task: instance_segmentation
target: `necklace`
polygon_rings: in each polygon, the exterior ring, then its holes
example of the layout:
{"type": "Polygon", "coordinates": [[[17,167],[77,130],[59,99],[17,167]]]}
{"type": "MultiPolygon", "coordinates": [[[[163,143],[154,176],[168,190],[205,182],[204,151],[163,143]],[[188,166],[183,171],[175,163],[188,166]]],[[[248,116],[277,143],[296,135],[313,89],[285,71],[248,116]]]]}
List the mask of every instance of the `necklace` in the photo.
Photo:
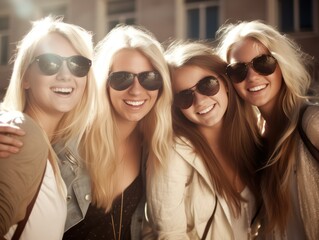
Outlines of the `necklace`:
{"type": "Polygon", "coordinates": [[[113,214],[111,212],[111,218],[113,231],[113,235],[115,240],[120,240],[121,238],[122,223],[123,207],[124,192],[122,192],[121,197],[120,213],[119,230],[118,235],[118,239],[116,236],[116,232],[115,227],[113,214]]]}

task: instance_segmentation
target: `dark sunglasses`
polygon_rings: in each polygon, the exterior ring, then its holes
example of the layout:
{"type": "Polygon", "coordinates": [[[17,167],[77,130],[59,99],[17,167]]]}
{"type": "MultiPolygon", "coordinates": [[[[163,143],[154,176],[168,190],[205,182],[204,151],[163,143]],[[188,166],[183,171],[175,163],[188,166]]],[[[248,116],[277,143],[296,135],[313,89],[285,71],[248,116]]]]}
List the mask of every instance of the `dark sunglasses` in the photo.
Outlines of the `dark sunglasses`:
{"type": "Polygon", "coordinates": [[[226,69],[226,73],[230,80],[235,83],[239,83],[243,81],[246,77],[248,72],[248,67],[252,67],[258,74],[265,76],[272,74],[275,70],[276,68],[277,60],[271,55],[263,54],[254,58],[249,62],[248,63],[240,62],[229,64],[226,69]]]}
{"type": "Polygon", "coordinates": [[[73,75],[77,77],[83,77],[87,75],[92,64],[91,60],[87,58],[80,55],[76,55],[68,57],[63,57],[55,54],[47,53],[38,56],[33,60],[37,62],[40,69],[43,74],[49,76],[53,75],[57,73],[65,60],[67,63],[68,68],[73,75]]]}
{"type": "Polygon", "coordinates": [[[201,94],[208,96],[212,96],[218,93],[218,92],[220,88],[219,82],[217,78],[213,76],[207,76],[198,81],[197,84],[190,88],[185,90],[183,90],[178,93],[174,95],[174,105],[182,109],[186,109],[192,106],[194,99],[194,94],[195,90],[199,92],[201,94]]]}
{"type": "Polygon", "coordinates": [[[108,83],[114,90],[121,91],[126,89],[130,87],[133,83],[135,76],[138,80],[140,85],[145,89],[151,91],[157,90],[161,88],[162,86],[162,78],[159,72],[155,71],[148,71],[142,72],[137,74],[123,71],[118,71],[120,72],[114,72],[109,75],[108,79],[108,83]]]}

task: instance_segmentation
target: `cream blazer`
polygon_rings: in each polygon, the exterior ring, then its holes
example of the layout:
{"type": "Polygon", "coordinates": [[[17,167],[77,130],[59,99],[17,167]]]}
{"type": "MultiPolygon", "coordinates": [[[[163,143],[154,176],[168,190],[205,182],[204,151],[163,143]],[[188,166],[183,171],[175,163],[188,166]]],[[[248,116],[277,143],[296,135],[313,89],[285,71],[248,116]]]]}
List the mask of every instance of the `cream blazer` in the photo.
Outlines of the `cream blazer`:
{"type": "Polygon", "coordinates": [[[145,236],[144,239],[163,239],[182,240],[189,239],[193,240],[201,238],[207,223],[213,212],[216,203],[217,205],[213,221],[206,239],[234,239],[234,234],[230,225],[231,220],[230,211],[226,202],[222,197],[217,195],[217,204],[215,198],[216,193],[210,179],[203,162],[193,151],[190,143],[185,139],[178,139],[168,163],[167,169],[160,173],[156,173],[147,168],[147,216],[152,229],[153,233],[145,236]]]}

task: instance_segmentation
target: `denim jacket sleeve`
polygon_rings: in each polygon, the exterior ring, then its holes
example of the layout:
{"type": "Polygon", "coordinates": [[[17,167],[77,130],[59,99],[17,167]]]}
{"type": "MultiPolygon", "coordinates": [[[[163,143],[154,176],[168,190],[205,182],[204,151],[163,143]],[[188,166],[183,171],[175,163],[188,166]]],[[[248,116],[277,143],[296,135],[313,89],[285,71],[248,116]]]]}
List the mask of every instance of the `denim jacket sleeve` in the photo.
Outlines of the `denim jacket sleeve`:
{"type": "Polygon", "coordinates": [[[62,177],[67,187],[67,219],[65,225],[65,231],[66,231],[84,219],[90,203],[91,203],[91,183],[89,175],[86,169],[82,160],[79,155],[77,150],[73,144],[66,146],[60,144],[56,144],[54,148],[60,160],[59,164],[61,172],[62,177]]]}

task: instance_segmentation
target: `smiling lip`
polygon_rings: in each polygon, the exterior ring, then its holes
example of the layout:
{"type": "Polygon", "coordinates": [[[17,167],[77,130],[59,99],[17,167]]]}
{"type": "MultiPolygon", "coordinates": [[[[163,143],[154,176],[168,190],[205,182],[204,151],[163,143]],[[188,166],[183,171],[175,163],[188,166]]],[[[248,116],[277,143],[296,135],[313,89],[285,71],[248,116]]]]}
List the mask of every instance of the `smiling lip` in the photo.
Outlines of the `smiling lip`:
{"type": "Polygon", "coordinates": [[[256,86],[252,88],[248,88],[248,91],[251,92],[257,92],[266,88],[267,86],[267,84],[263,84],[263,85],[256,86]]]}
{"type": "Polygon", "coordinates": [[[68,95],[72,93],[74,89],[75,88],[67,87],[54,87],[50,89],[55,93],[64,95],[68,95]]]}
{"type": "Polygon", "coordinates": [[[145,102],[145,100],[137,101],[127,100],[123,101],[128,105],[130,106],[137,107],[142,106],[145,102]]]}
{"type": "Polygon", "coordinates": [[[196,113],[200,115],[206,114],[212,110],[214,108],[215,104],[213,105],[212,105],[199,112],[196,113]]]}

